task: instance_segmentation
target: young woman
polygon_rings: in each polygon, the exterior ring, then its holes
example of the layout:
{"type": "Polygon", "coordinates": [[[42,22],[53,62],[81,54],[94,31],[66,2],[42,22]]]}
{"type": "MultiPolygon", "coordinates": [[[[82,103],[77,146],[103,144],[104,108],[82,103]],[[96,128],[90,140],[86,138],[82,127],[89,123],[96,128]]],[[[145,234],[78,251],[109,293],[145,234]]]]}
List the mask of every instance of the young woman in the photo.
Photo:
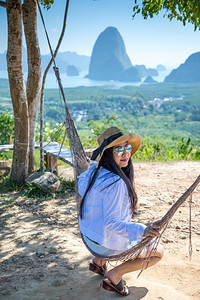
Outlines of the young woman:
{"type": "MultiPolygon", "coordinates": [[[[133,213],[136,209],[137,201],[137,196],[133,184],[134,180],[133,167],[131,160],[131,156],[138,150],[141,142],[140,137],[134,133],[123,134],[117,127],[109,127],[98,139],[99,147],[94,151],[92,159],[98,159],[98,163],[89,167],[90,163],[85,161],[85,167],[90,169],[80,174],[78,185],[79,192],[82,198],[80,209],[79,226],[85,242],[92,251],[100,255],[107,256],[117,255],[137,244],[143,237],[149,236],[156,237],[160,235],[159,231],[160,227],[158,221],[147,226],[143,224],[131,222],[133,213]]],[[[129,294],[130,292],[127,286],[123,285],[122,276],[126,273],[142,269],[144,265],[145,258],[149,253],[150,257],[148,267],[157,263],[163,257],[163,248],[159,243],[155,251],[151,251],[152,245],[149,245],[145,248],[137,259],[125,262],[108,271],[106,267],[106,262],[96,257],[95,256],[89,266],[89,270],[104,276],[103,287],[107,290],[115,292],[125,296],[129,294]]],[[[82,155],[77,155],[76,160],[78,164],[83,164],[84,161],[82,155]]]]}

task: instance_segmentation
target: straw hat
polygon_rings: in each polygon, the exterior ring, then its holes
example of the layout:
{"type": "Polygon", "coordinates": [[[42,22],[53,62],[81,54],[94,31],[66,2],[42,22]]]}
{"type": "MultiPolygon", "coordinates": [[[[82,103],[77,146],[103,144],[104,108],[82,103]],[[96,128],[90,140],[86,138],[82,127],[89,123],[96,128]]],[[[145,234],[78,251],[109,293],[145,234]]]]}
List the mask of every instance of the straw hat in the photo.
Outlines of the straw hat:
{"type": "Polygon", "coordinates": [[[139,148],[141,143],[141,139],[140,136],[135,133],[131,133],[123,134],[118,127],[113,126],[104,131],[97,139],[99,146],[96,150],[94,150],[91,160],[95,160],[98,158],[99,161],[103,154],[103,153],[106,149],[120,144],[126,142],[132,146],[131,157],[139,148]]]}

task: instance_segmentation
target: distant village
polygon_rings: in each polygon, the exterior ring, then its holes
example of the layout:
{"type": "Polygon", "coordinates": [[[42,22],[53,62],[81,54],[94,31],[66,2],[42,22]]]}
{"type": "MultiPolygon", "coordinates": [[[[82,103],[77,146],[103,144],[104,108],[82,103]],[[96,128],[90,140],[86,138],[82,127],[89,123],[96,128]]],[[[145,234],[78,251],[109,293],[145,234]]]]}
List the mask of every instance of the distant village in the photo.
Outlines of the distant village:
{"type": "Polygon", "coordinates": [[[156,96],[153,100],[149,101],[148,102],[153,105],[155,109],[159,109],[162,104],[168,102],[176,101],[180,101],[183,100],[183,96],[179,97],[172,97],[156,98],[156,96]]]}
{"type": "MultiPolygon", "coordinates": [[[[183,96],[179,97],[169,97],[159,98],[155,97],[154,99],[146,102],[146,105],[144,101],[142,105],[142,110],[144,109],[148,109],[149,107],[147,103],[153,105],[154,109],[157,110],[162,110],[162,104],[167,103],[169,103],[175,101],[179,101],[183,100],[183,96]]],[[[87,121],[87,119],[88,109],[83,109],[81,110],[76,111],[73,113],[73,117],[77,120],[75,121],[87,121]]],[[[117,110],[110,107],[106,107],[103,109],[108,110],[117,110]]],[[[181,112],[181,110],[176,110],[177,112],[181,112]]],[[[140,93],[140,99],[141,98],[142,98],[140,93]]],[[[139,93],[137,93],[135,94],[139,94],[139,93]]]]}

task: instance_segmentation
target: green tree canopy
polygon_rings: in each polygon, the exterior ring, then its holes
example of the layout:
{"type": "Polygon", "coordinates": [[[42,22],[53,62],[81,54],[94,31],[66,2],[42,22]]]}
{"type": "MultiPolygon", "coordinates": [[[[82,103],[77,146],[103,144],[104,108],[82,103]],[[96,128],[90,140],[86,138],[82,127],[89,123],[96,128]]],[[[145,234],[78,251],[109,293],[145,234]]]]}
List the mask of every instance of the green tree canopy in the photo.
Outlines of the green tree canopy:
{"type": "Polygon", "coordinates": [[[171,20],[175,18],[176,19],[180,21],[184,24],[185,26],[186,22],[191,23],[194,25],[194,30],[199,29],[200,29],[200,1],[198,0],[141,0],[134,0],[135,4],[133,8],[133,16],[134,18],[137,14],[141,13],[145,20],[149,17],[151,18],[155,15],[158,15],[161,10],[164,12],[164,16],[168,17],[171,20]]]}
{"type": "Polygon", "coordinates": [[[7,111],[1,114],[0,117],[0,144],[9,144],[13,143],[14,135],[14,118],[8,110],[7,111]]]}
{"type": "Polygon", "coordinates": [[[54,2],[54,0],[40,0],[39,2],[45,7],[48,9],[49,9],[54,2]]]}

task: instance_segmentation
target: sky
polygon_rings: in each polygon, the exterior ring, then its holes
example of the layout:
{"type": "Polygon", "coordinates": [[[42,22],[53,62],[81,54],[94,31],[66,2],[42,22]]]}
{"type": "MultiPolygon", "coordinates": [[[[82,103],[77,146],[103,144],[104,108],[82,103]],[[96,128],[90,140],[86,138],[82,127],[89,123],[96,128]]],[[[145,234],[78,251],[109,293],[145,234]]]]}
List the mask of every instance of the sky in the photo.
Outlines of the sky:
{"type": "MultiPolygon", "coordinates": [[[[193,53],[200,51],[200,31],[195,31],[192,24],[183,25],[180,21],[172,20],[163,17],[164,12],[151,19],[144,20],[141,15],[137,15],[133,20],[132,16],[133,0],[70,0],[65,36],[64,37],[59,52],[71,51],[81,55],[91,56],[94,44],[100,33],[104,31],[109,26],[113,26],[117,28],[123,39],[127,53],[133,65],[140,64],[144,64],[148,67],[155,67],[159,64],[162,64],[169,68],[173,68],[177,67],[182,63],[193,53]]],[[[66,0],[56,0],[49,11],[42,8],[43,15],[45,20],[46,26],[53,50],[56,46],[61,32],[66,0]]],[[[7,29],[6,12],[5,8],[0,7],[0,53],[3,53],[7,47],[7,29]]],[[[41,53],[44,54],[50,53],[40,18],[38,14],[38,28],[41,53]]]]}

